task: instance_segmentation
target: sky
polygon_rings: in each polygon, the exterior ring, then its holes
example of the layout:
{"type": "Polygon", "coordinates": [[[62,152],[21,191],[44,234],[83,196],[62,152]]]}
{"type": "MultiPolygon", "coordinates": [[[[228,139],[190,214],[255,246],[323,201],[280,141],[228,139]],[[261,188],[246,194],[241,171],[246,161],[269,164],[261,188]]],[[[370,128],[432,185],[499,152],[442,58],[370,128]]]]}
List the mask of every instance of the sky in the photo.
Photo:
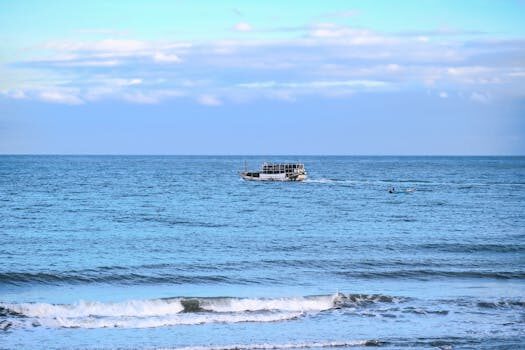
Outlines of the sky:
{"type": "Polygon", "coordinates": [[[62,1],[0,0],[0,154],[105,154],[344,155],[525,155],[525,0],[445,0],[201,1],[168,0],[136,1],[62,1]]]}

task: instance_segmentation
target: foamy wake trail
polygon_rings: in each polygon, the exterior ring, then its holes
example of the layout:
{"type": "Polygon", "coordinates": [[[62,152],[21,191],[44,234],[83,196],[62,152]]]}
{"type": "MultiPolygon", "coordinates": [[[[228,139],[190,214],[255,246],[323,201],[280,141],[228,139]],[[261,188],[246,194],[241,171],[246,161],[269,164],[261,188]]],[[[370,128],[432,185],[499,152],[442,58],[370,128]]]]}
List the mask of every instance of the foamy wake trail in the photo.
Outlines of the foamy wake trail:
{"type": "Polygon", "coordinates": [[[334,184],[340,182],[341,182],[341,180],[337,180],[325,178],[313,179],[308,178],[303,182],[307,183],[311,183],[330,184],[334,184]]]}
{"type": "Polygon", "coordinates": [[[371,346],[376,346],[380,344],[380,342],[376,340],[355,340],[351,341],[343,341],[321,342],[309,342],[295,343],[273,344],[269,343],[253,344],[237,344],[217,346],[198,346],[192,347],[170,348],[166,348],[165,350],[171,349],[174,350],[275,350],[298,349],[321,348],[344,347],[371,346]]]}
{"type": "Polygon", "coordinates": [[[109,327],[140,328],[211,323],[268,322],[284,321],[294,319],[305,315],[342,307],[352,307],[363,303],[390,302],[392,297],[356,294],[347,296],[339,293],[334,295],[328,295],[288,298],[174,298],[143,300],[134,300],[110,303],[82,301],[71,304],[25,303],[0,303],[0,321],[4,322],[4,327],[41,326],[55,328],[65,327],[72,328],[98,328],[109,327]]]}

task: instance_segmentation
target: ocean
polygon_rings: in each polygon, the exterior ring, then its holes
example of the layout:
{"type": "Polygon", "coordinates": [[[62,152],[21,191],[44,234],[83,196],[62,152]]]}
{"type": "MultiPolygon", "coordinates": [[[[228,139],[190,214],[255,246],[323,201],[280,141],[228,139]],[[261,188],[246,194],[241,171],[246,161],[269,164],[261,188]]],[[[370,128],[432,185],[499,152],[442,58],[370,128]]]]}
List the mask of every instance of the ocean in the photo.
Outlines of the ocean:
{"type": "Polygon", "coordinates": [[[525,348],[525,157],[183,156],[0,156],[0,349],[118,349],[253,350],[355,348],[503,349],[525,348]],[[310,177],[304,182],[246,182],[238,177],[246,161],[252,169],[264,162],[303,161],[310,177]]]}

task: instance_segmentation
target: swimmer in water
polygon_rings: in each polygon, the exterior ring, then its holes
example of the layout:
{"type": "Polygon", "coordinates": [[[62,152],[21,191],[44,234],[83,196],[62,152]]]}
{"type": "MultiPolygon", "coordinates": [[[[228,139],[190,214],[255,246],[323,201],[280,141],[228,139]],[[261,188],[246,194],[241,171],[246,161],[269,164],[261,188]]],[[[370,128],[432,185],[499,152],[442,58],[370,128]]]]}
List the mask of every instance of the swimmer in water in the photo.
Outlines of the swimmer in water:
{"type": "Polygon", "coordinates": [[[392,188],[389,188],[388,192],[390,193],[394,193],[395,192],[395,188],[394,187],[390,187],[392,188]]]}

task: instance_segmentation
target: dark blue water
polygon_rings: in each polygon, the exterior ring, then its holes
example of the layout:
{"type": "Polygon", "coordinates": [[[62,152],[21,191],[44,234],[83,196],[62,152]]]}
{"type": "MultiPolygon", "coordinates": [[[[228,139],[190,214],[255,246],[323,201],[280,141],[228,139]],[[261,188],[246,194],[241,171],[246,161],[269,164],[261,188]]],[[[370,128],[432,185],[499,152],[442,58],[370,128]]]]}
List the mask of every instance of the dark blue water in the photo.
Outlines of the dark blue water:
{"type": "Polygon", "coordinates": [[[379,346],[383,348],[518,348],[525,340],[525,157],[252,157],[0,156],[0,348],[13,349],[54,348],[99,348],[278,349],[379,346]],[[245,161],[254,168],[264,161],[304,161],[310,179],[302,183],[269,183],[245,182],[237,176],[245,161]],[[393,185],[397,192],[387,193],[393,185]]]}

